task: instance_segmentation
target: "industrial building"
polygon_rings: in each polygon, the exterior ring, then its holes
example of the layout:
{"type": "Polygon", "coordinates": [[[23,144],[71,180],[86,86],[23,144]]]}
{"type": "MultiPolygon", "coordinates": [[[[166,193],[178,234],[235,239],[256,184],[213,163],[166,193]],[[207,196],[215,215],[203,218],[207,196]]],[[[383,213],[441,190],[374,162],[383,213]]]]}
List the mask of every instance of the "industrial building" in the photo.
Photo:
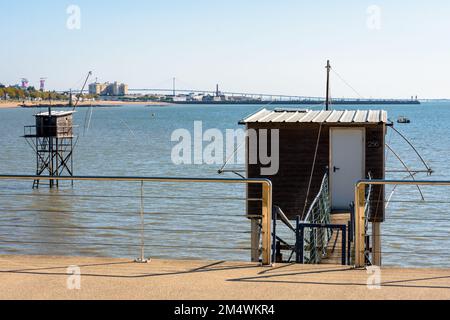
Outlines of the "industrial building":
{"type": "Polygon", "coordinates": [[[89,94],[91,94],[103,96],[124,96],[128,94],[128,85],[123,83],[119,84],[116,80],[113,84],[108,82],[104,83],[100,83],[96,82],[89,85],[89,94]]]}

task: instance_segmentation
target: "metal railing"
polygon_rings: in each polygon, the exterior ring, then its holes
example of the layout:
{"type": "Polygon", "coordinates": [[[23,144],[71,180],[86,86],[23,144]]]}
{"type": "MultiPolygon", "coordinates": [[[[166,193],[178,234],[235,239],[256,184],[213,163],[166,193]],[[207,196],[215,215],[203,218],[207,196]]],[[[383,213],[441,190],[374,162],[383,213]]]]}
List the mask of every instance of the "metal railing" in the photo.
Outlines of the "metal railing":
{"type": "MultiPolygon", "coordinates": [[[[368,234],[369,230],[369,220],[370,214],[372,209],[371,204],[373,189],[373,185],[367,185],[366,188],[365,198],[364,215],[364,221],[365,243],[365,255],[366,263],[370,264],[370,246],[368,234]]],[[[348,229],[347,258],[348,264],[352,264],[354,258],[354,254],[355,228],[355,204],[352,202],[350,205],[350,220],[347,229],[348,229]]],[[[370,171],[368,174],[368,180],[372,182],[372,175],[370,171]]]]}
{"type": "MultiPolygon", "coordinates": [[[[367,204],[366,191],[369,186],[385,186],[389,185],[394,186],[430,186],[434,187],[441,186],[450,186],[450,181],[423,181],[416,180],[412,181],[398,180],[362,180],[357,183],[355,189],[355,267],[364,267],[366,264],[366,237],[367,233],[366,224],[367,204]]],[[[380,227],[381,223],[372,223],[372,245],[371,252],[372,256],[371,261],[373,265],[381,265],[381,257],[382,253],[381,246],[381,237],[390,237],[401,238],[405,236],[404,234],[394,234],[382,235],[380,227]]],[[[429,215],[423,215],[420,217],[409,219],[415,223],[424,223],[428,220],[433,220],[433,224],[430,224],[430,234],[426,236],[428,240],[432,238],[441,239],[450,239],[449,235],[433,234],[436,221],[437,222],[450,221],[449,218],[442,217],[430,218],[429,215]]],[[[421,201],[399,200],[400,204],[412,203],[414,204],[419,203],[426,204],[426,201],[421,201]]],[[[427,202],[435,207],[438,203],[448,204],[450,202],[441,200],[427,202]]],[[[426,254],[428,253],[421,250],[408,252],[409,255],[426,254]]],[[[420,235],[410,233],[409,237],[419,237],[420,235]]],[[[407,216],[402,216],[402,220],[409,220],[407,216]]],[[[439,255],[449,256],[444,253],[440,251],[439,255]]],[[[385,220],[391,219],[388,215],[385,220]]]]}
{"type": "MultiPolygon", "coordinates": [[[[365,206],[364,210],[365,222],[365,234],[367,235],[369,231],[369,219],[371,212],[371,201],[372,197],[373,185],[369,184],[366,188],[365,206]]],[[[366,262],[370,263],[371,265],[370,258],[370,241],[369,237],[366,236],[365,249],[365,256],[366,262]]],[[[369,171],[368,180],[372,182],[372,176],[370,172],[369,171]]]]}
{"type": "MultiPolygon", "coordinates": [[[[302,264],[305,262],[304,257],[304,245],[305,239],[304,235],[305,233],[305,229],[316,230],[338,230],[342,233],[341,244],[341,264],[346,266],[347,262],[347,232],[348,228],[346,225],[336,224],[325,224],[305,223],[301,223],[299,219],[297,219],[297,236],[296,257],[296,262],[302,264]]],[[[320,263],[320,260],[316,262],[312,262],[310,259],[309,263],[320,263]]]]}
{"type": "MultiPolygon", "coordinates": [[[[225,207],[226,203],[231,200],[254,201],[262,201],[261,213],[233,215],[243,217],[242,224],[248,221],[247,217],[260,218],[262,233],[261,248],[255,248],[261,252],[263,265],[271,265],[272,181],[265,179],[224,179],[202,178],[154,177],[112,177],[100,176],[54,177],[27,175],[0,175],[0,182],[9,181],[0,185],[0,210],[3,214],[0,218],[1,223],[6,212],[11,213],[12,217],[7,224],[0,224],[1,228],[9,230],[16,228],[23,228],[43,230],[54,233],[61,229],[73,231],[81,230],[85,232],[98,231],[107,233],[113,230],[120,232],[131,232],[126,236],[122,234],[119,239],[123,239],[136,236],[140,241],[132,243],[121,241],[116,241],[112,243],[102,243],[87,241],[74,243],[59,241],[43,241],[39,239],[25,240],[11,240],[0,232],[0,243],[8,245],[35,245],[43,248],[47,245],[72,246],[106,245],[119,248],[125,246],[139,249],[139,261],[145,261],[145,248],[152,247],[183,250],[182,246],[174,245],[172,238],[165,239],[163,244],[153,240],[149,242],[145,234],[148,231],[157,231],[161,234],[185,234],[189,235],[208,234],[225,234],[232,238],[236,229],[223,227],[226,221],[220,221],[220,227],[214,226],[209,220],[215,218],[220,219],[215,211],[208,213],[201,213],[195,205],[207,210],[210,201],[224,201],[220,205],[225,207]],[[227,196],[222,188],[218,189],[221,197],[184,197],[177,194],[177,188],[181,185],[190,187],[200,183],[219,185],[227,184],[238,185],[258,184],[262,189],[262,197],[257,199],[239,198],[227,196]],[[195,217],[210,218],[206,222],[210,228],[188,229],[181,223],[174,223],[167,218],[168,213],[156,211],[148,212],[146,208],[147,201],[166,200],[165,204],[186,199],[192,200],[191,207],[183,207],[187,212],[185,216],[191,218],[195,217]],[[84,183],[96,186],[85,193],[75,188],[76,193],[53,191],[46,193],[31,190],[24,193],[23,188],[16,188],[10,181],[31,182],[48,179],[84,183]],[[46,215],[52,215],[56,220],[71,217],[81,212],[87,217],[94,215],[102,216],[114,212],[120,220],[112,226],[103,226],[96,220],[94,225],[53,225],[55,221],[51,218],[47,224],[35,223],[39,218],[39,214],[46,215]],[[103,193],[100,182],[111,184],[122,182],[130,183],[137,192],[132,194],[127,194],[119,187],[119,194],[103,193]],[[155,187],[155,183],[174,184],[173,191],[169,194],[161,194],[161,190],[157,189],[149,196],[144,187],[155,187]],[[21,225],[15,222],[20,215],[26,215],[31,212],[38,216],[26,217],[26,221],[33,221],[33,224],[21,225]],[[22,207],[12,206],[11,197],[19,197],[22,207]],[[24,201],[29,198],[37,198],[37,201],[24,208],[24,201]],[[145,222],[148,215],[157,218],[150,222],[145,222]],[[131,205],[137,205],[139,210],[128,210],[131,205]],[[92,201],[97,201],[99,208],[92,208],[92,201]],[[171,226],[161,227],[163,222],[167,222],[171,226]],[[112,210],[110,206],[118,206],[117,210],[112,210]],[[60,206],[55,207],[57,201],[62,202],[60,206]],[[93,194],[92,189],[98,192],[93,194]],[[66,202],[61,200],[69,198],[66,202]],[[130,220],[136,218],[140,221],[130,220]]],[[[197,249],[202,250],[215,249],[224,250],[243,249],[247,250],[250,248],[237,248],[224,245],[218,246],[214,241],[213,245],[195,245],[186,244],[185,249],[197,249]]],[[[184,214],[179,205],[175,214],[180,216],[184,214]]],[[[110,217],[100,219],[108,225],[110,217]]],[[[89,240],[90,235],[88,234],[82,239],[89,240]]]]}
{"type": "MultiPolygon", "coordinates": [[[[332,230],[329,228],[323,228],[316,227],[312,228],[308,228],[308,231],[303,233],[303,239],[304,247],[301,252],[306,253],[304,261],[313,264],[320,263],[324,255],[326,255],[327,246],[332,236],[332,230]]],[[[331,218],[331,209],[329,195],[329,184],[328,173],[326,173],[323,178],[319,192],[313,201],[305,217],[301,223],[301,225],[329,225],[331,218]]],[[[298,227],[300,221],[297,221],[297,234],[296,238],[298,239],[300,231],[298,227]]],[[[301,244],[297,239],[297,250],[301,244]]]]}

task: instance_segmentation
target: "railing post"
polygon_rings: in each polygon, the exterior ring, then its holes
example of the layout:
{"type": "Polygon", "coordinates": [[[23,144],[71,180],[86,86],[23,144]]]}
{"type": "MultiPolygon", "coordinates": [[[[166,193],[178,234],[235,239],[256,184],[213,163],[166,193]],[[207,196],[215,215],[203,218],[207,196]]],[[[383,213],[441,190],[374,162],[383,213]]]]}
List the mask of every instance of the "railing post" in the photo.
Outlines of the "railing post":
{"type": "Polygon", "coordinates": [[[305,228],[304,224],[300,224],[299,226],[298,241],[298,263],[303,264],[304,264],[304,232],[305,228]]]}
{"type": "Polygon", "coordinates": [[[272,185],[268,182],[264,182],[262,185],[262,264],[266,266],[271,265],[271,248],[272,246],[271,237],[272,229],[271,231],[272,209],[272,185]]]}
{"type": "Polygon", "coordinates": [[[144,210],[144,182],[145,181],[141,180],[140,189],[140,217],[141,227],[140,242],[141,240],[140,249],[140,257],[135,260],[135,262],[140,263],[147,263],[148,261],[145,257],[145,231],[144,210]]]}
{"type": "Polygon", "coordinates": [[[296,263],[300,263],[300,218],[298,215],[296,218],[296,227],[295,238],[296,240],[295,245],[296,263]]]}
{"type": "Polygon", "coordinates": [[[273,207],[272,209],[272,224],[273,222],[272,230],[273,228],[272,237],[272,263],[274,263],[276,262],[277,250],[277,238],[276,234],[277,216],[277,209],[276,211],[273,207]]]}
{"type": "Polygon", "coordinates": [[[365,249],[365,187],[365,183],[358,183],[355,189],[355,267],[365,267],[365,257],[364,253],[365,249]]]}
{"type": "Polygon", "coordinates": [[[342,228],[342,245],[341,243],[342,249],[342,265],[347,265],[346,259],[347,251],[346,245],[347,243],[347,226],[343,225],[342,228]]]}
{"type": "Polygon", "coordinates": [[[351,254],[352,236],[352,229],[353,229],[352,225],[352,221],[349,221],[348,224],[347,228],[348,228],[347,248],[347,264],[350,265],[351,263],[351,254]]]}

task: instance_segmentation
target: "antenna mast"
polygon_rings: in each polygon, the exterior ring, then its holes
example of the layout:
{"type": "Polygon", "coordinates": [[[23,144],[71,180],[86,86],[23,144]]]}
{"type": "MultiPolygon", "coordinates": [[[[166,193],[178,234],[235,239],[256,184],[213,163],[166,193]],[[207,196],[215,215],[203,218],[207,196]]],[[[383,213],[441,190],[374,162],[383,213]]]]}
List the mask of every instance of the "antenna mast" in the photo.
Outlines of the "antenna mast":
{"type": "Polygon", "coordinates": [[[327,76],[326,93],[326,108],[327,112],[329,110],[330,100],[330,73],[331,67],[330,62],[331,61],[327,60],[327,67],[326,65],[327,72],[327,76]]]}

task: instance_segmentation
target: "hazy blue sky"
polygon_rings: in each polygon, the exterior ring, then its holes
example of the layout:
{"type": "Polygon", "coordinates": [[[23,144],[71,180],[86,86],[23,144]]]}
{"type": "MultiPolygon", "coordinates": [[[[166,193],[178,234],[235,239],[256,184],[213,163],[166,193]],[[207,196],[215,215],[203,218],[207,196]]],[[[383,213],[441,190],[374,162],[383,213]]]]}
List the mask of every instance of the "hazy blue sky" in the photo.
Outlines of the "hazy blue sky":
{"type": "MultiPolygon", "coordinates": [[[[41,76],[48,77],[48,87],[54,89],[78,88],[81,84],[81,80],[90,69],[100,81],[125,81],[132,87],[170,86],[172,76],[179,78],[179,87],[212,88],[219,82],[223,90],[324,96],[325,64],[327,58],[331,59],[333,67],[364,97],[408,97],[416,94],[420,97],[450,97],[450,4],[449,0],[329,1],[234,1],[197,0],[187,1],[132,0],[14,1],[0,0],[0,29],[2,33],[0,51],[0,82],[7,84],[18,83],[21,77],[28,77],[36,87],[41,76]],[[66,27],[67,7],[73,3],[81,8],[81,30],[71,30],[66,27]],[[376,5],[381,9],[380,30],[368,27],[368,21],[374,21],[374,11],[368,12],[370,5],[376,5]]],[[[332,95],[355,97],[355,93],[334,76],[332,80],[332,95]]]]}

